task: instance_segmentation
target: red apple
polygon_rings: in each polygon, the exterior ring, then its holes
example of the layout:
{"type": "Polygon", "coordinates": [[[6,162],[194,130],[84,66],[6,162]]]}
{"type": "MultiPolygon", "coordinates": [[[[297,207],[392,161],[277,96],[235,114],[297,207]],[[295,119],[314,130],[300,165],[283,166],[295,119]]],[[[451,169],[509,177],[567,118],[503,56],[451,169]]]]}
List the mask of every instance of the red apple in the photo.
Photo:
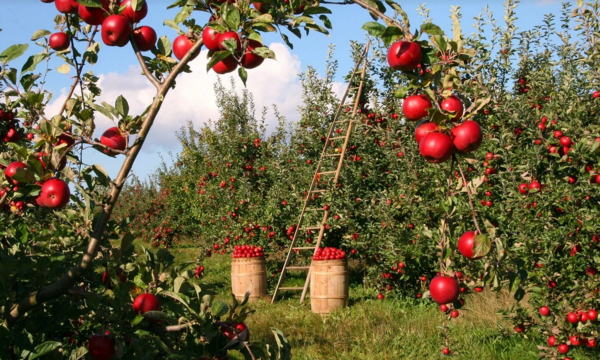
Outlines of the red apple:
{"type": "Polygon", "coordinates": [[[67,14],[74,14],[78,12],[78,9],[79,5],[76,0],[56,0],[55,3],[56,8],[59,12],[67,14]]]}
{"type": "Polygon", "coordinates": [[[254,5],[254,8],[261,13],[264,14],[268,13],[270,8],[271,8],[271,5],[266,3],[259,3],[253,2],[252,5],[254,5]]]}
{"type": "Polygon", "coordinates": [[[11,142],[14,143],[19,142],[17,141],[21,140],[21,133],[19,133],[16,129],[12,128],[9,128],[4,138],[4,141],[7,143],[11,142]]]}
{"type": "Polygon", "coordinates": [[[462,153],[469,153],[474,151],[478,149],[481,144],[483,139],[483,135],[480,127],[478,123],[474,121],[466,121],[461,124],[451,129],[451,137],[454,145],[457,150],[462,153]]]}
{"type": "Polygon", "coordinates": [[[548,316],[550,314],[550,310],[548,306],[543,306],[539,308],[539,312],[541,316],[548,316]]]}
{"type": "Polygon", "coordinates": [[[554,131],[553,136],[555,139],[559,139],[563,136],[563,132],[559,130],[555,130],[557,131],[554,131]]]}
{"type": "Polygon", "coordinates": [[[459,292],[458,284],[456,280],[452,277],[446,276],[436,276],[431,282],[429,288],[432,299],[439,304],[445,304],[450,303],[454,301],[458,298],[459,292]]]}
{"type": "Polygon", "coordinates": [[[404,99],[402,106],[403,113],[407,120],[412,121],[417,121],[422,119],[428,115],[428,111],[427,110],[432,108],[431,100],[428,96],[424,94],[416,95],[409,96],[404,99]]]}
{"type": "Polygon", "coordinates": [[[141,294],[136,297],[133,303],[133,312],[137,314],[143,314],[149,311],[160,311],[161,309],[160,303],[158,299],[154,294],[148,294],[144,293],[146,294],[141,294]]]}
{"type": "Polygon", "coordinates": [[[600,92],[598,91],[594,91],[592,94],[593,98],[597,98],[600,97],[600,92]]]}
{"type": "Polygon", "coordinates": [[[442,133],[432,133],[427,134],[421,141],[419,144],[419,150],[422,156],[428,161],[432,163],[441,163],[446,161],[452,156],[454,148],[452,141],[449,136],[442,133]]]}
{"type": "Polygon", "coordinates": [[[219,50],[219,42],[220,44],[219,38],[220,34],[215,30],[207,26],[203,29],[202,36],[203,44],[205,45],[208,50],[215,51],[219,50]]]}
{"type": "MultiPolygon", "coordinates": [[[[180,35],[174,40],[173,45],[173,53],[178,60],[181,60],[188,53],[190,49],[194,46],[195,42],[193,41],[185,35],[180,35]]],[[[200,47],[195,53],[191,55],[191,60],[196,58],[200,52],[200,47]]]]}
{"type": "Polygon", "coordinates": [[[590,348],[595,348],[597,345],[597,340],[593,338],[587,338],[586,341],[586,346],[590,348]]]}
{"type": "Polygon", "coordinates": [[[532,181],[528,186],[529,190],[531,190],[535,189],[539,191],[541,188],[541,184],[537,181],[532,181]]]}
{"type": "Polygon", "coordinates": [[[148,26],[142,26],[133,30],[133,37],[135,42],[137,46],[140,51],[149,51],[154,48],[157,41],[157,35],[155,31],[152,27],[148,26]]]}
{"type": "Polygon", "coordinates": [[[550,347],[554,347],[556,344],[556,337],[553,335],[548,338],[547,342],[550,347]]]}
{"type": "Polygon", "coordinates": [[[237,68],[238,64],[233,56],[228,56],[228,57],[220,61],[214,65],[212,69],[218,74],[224,74],[229,73],[233,71],[237,68]]]}
{"type": "Polygon", "coordinates": [[[483,256],[475,257],[474,248],[474,239],[476,235],[475,231],[466,231],[459,239],[457,245],[459,252],[464,256],[469,259],[475,260],[483,256]]]}
{"type": "Polygon", "coordinates": [[[248,45],[244,54],[241,59],[241,66],[247,69],[251,69],[255,68],[259,66],[264,62],[264,58],[251,52],[252,50],[260,47],[264,47],[264,45],[257,41],[253,40],[249,40],[248,45]]]}
{"type": "Polygon", "coordinates": [[[147,16],[148,10],[147,0],[144,1],[142,8],[138,11],[134,11],[131,5],[131,0],[124,0],[119,6],[122,7],[126,6],[126,8],[122,11],[121,15],[127,18],[130,23],[138,23],[147,16]]]}
{"type": "Polygon", "coordinates": [[[568,353],[569,349],[569,346],[566,344],[560,344],[558,347],[558,351],[560,354],[564,354],[568,353]]]}
{"type": "Polygon", "coordinates": [[[131,26],[127,18],[121,15],[111,15],[106,18],[103,22],[101,31],[103,42],[108,46],[116,46],[123,47],[128,43],[130,34],[131,34],[132,30],[131,26]]]}
{"type": "MultiPolygon", "coordinates": [[[[112,127],[105,131],[102,135],[100,141],[102,144],[114,150],[118,150],[123,151],[126,147],[127,140],[126,136],[122,133],[118,127],[112,127]]],[[[115,154],[104,148],[103,152],[110,154],[115,154]]]]}
{"type": "Polygon", "coordinates": [[[415,70],[421,61],[422,53],[420,46],[416,42],[400,41],[391,45],[388,51],[387,58],[388,63],[392,69],[396,70],[409,71],[415,70]]]}
{"type": "Polygon", "coordinates": [[[441,102],[440,106],[443,110],[447,112],[452,112],[456,114],[450,118],[453,122],[461,119],[463,114],[464,109],[462,101],[456,95],[452,95],[441,102]]]}
{"type": "Polygon", "coordinates": [[[60,32],[50,35],[49,40],[49,47],[56,51],[62,51],[68,49],[70,44],[70,39],[68,35],[63,32],[60,32]]]}
{"type": "Polygon", "coordinates": [[[52,178],[43,183],[41,189],[41,193],[36,201],[40,206],[52,209],[58,209],[62,208],[68,204],[70,200],[70,190],[66,182],[60,179],[56,178],[52,178]]]}
{"type": "Polygon", "coordinates": [[[78,7],[78,12],[83,21],[90,25],[101,25],[103,21],[109,14],[108,12],[109,0],[101,0],[102,8],[91,7],[87,7],[82,5],[78,7]]]}
{"type": "Polygon", "coordinates": [[[597,311],[592,309],[593,310],[589,310],[587,313],[589,321],[597,321],[598,317],[598,315],[597,311]]]}
{"type": "Polygon", "coordinates": [[[436,123],[431,122],[428,120],[424,120],[418,124],[415,130],[415,138],[418,145],[420,142],[428,133],[433,132],[437,132],[441,129],[440,128],[436,123]]]}
{"type": "Polygon", "coordinates": [[[581,344],[580,338],[578,337],[579,336],[573,335],[569,337],[569,340],[572,346],[580,346],[581,344]]]}
{"type": "Polygon", "coordinates": [[[518,188],[520,193],[523,194],[527,194],[529,191],[529,185],[525,183],[521,183],[518,188]]]}
{"type": "Polygon", "coordinates": [[[7,181],[12,185],[17,186],[21,184],[17,181],[12,179],[12,178],[16,173],[18,168],[20,168],[27,169],[27,165],[21,162],[14,162],[10,164],[9,164],[4,171],[4,174],[7,181]]]}
{"type": "Polygon", "coordinates": [[[576,314],[572,312],[569,312],[567,316],[567,321],[572,324],[577,324],[579,321],[579,316],[576,314]]]}
{"type": "Polygon", "coordinates": [[[572,143],[572,142],[571,138],[567,136],[562,136],[559,141],[561,145],[561,146],[566,147],[570,147],[572,143]]]}
{"type": "Polygon", "coordinates": [[[94,360],[110,360],[114,359],[115,355],[115,340],[105,335],[95,334],[90,339],[87,346],[90,357],[94,360]]]}
{"type": "Polygon", "coordinates": [[[224,43],[227,40],[233,39],[236,43],[236,51],[240,51],[241,49],[241,42],[240,37],[238,33],[234,31],[228,31],[218,36],[218,44],[219,50],[226,50],[224,43]]]}

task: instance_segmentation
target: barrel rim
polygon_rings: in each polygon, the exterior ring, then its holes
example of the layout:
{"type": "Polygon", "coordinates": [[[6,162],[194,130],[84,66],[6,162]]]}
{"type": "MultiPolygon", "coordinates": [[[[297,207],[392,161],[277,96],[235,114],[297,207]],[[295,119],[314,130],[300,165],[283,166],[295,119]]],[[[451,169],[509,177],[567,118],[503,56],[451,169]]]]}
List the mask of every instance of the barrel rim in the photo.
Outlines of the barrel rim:
{"type": "Polygon", "coordinates": [[[311,265],[325,264],[334,263],[343,263],[347,264],[347,260],[349,259],[338,259],[334,260],[313,260],[311,263],[311,265]]]}

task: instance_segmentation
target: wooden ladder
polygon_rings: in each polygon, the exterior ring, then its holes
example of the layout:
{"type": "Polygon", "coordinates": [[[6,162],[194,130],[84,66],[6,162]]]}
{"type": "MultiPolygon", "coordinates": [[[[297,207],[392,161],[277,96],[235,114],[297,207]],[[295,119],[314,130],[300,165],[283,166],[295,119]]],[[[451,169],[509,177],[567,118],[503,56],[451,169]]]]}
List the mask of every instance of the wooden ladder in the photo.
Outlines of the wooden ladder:
{"type": "Polygon", "coordinates": [[[301,250],[313,250],[313,256],[319,248],[324,235],[325,226],[329,216],[329,210],[324,208],[308,208],[315,194],[333,191],[333,189],[325,190],[315,189],[322,175],[334,175],[333,186],[337,184],[343,164],[346,150],[352,131],[352,125],[359,106],[364,82],[367,64],[367,57],[370,45],[369,41],[356,63],[351,75],[348,85],[339,105],[329,129],[328,135],[313,178],[293,236],[287,256],[281,271],[281,274],[273,295],[272,304],[281,290],[302,290],[301,304],[305,299],[310,282],[311,266],[289,266],[294,253],[301,250]],[[282,287],[287,271],[308,271],[304,287],[282,287]],[[307,246],[295,247],[298,235],[309,230],[319,230],[317,240],[314,246],[307,246]],[[323,216],[319,225],[314,226],[302,227],[306,212],[323,211],[323,216]],[[334,170],[322,169],[324,160],[338,157],[337,166],[334,170]],[[334,142],[344,140],[340,152],[330,154],[328,152],[334,142]],[[335,129],[340,124],[348,125],[344,136],[337,136],[335,129]],[[346,103],[349,93],[355,90],[354,101],[350,103],[346,103]],[[353,87],[353,79],[360,73],[360,84],[353,87]],[[343,115],[347,119],[340,119],[343,115]],[[353,110],[348,111],[351,105],[353,110]]]}

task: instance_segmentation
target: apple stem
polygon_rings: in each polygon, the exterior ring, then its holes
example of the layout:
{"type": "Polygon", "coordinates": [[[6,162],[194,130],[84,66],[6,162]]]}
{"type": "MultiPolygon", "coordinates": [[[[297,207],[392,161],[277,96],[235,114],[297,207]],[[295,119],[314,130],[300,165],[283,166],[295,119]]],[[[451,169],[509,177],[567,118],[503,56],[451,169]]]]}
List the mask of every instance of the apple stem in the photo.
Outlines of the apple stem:
{"type": "MultiPolygon", "coordinates": [[[[466,188],[467,193],[470,207],[471,207],[472,216],[474,221],[475,226],[478,232],[478,234],[483,234],[479,226],[474,206],[473,204],[471,192],[469,188],[468,183],[465,176],[461,166],[459,162],[457,161],[458,168],[465,186],[466,188]]],[[[455,158],[455,154],[453,154],[453,161],[455,158]]]]}

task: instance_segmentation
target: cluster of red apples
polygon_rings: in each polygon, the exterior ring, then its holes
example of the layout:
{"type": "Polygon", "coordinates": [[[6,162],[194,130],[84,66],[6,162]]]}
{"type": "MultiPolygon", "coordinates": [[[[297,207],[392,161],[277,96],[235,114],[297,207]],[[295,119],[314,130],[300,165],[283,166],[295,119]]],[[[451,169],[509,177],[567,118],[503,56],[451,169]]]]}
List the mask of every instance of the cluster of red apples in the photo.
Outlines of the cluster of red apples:
{"type": "MultiPolygon", "coordinates": [[[[101,0],[103,8],[87,7],[79,4],[74,0],[40,0],[44,2],[54,2],[58,11],[67,14],[78,14],[84,22],[90,25],[101,25],[102,40],[108,46],[115,46],[122,47],[128,44],[132,34],[137,48],[141,51],[149,51],[153,49],[157,41],[157,35],[154,29],[149,26],[131,27],[146,17],[148,10],[147,0],[138,11],[132,8],[131,0],[116,1],[114,7],[109,0],[101,0]]],[[[247,69],[253,69],[262,64],[264,58],[251,51],[264,45],[255,40],[243,39],[236,31],[229,31],[221,33],[207,26],[202,33],[202,40],[207,49],[212,52],[226,50],[225,41],[232,39],[237,44],[235,57],[231,55],[213,65],[213,70],[220,75],[232,72],[240,65],[247,69]]],[[[174,40],[172,48],[173,54],[178,60],[182,59],[194,45],[197,39],[191,34],[180,35],[174,40]]],[[[59,32],[51,35],[49,39],[49,46],[56,51],[63,51],[69,49],[71,38],[65,32],[59,32]]],[[[197,57],[200,52],[200,48],[192,55],[192,60],[197,57]]]]}
{"type": "Polygon", "coordinates": [[[236,245],[233,252],[231,256],[233,258],[245,258],[264,257],[264,254],[262,246],[239,245],[236,245]]]}
{"type": "MultiPolygon", "coordinates": [[[[483,136],[480,126],[474,121],[465,121],[450,129],[449,134],[438,124],[425,119],[433,108],[432,98],[425,94],[417,94],[406,97],[403,102],[402,109],[406,120],[411,121],[424,120],[416,126],[415,136],[421,155],[428,161],[432,163],[441,163],[446,161],[451,157],[455,150],[461,153],[469,153],[478,149],[481,144],[483,136]]],[[[416,42],[400,41],[393,44],[388,50],[387,59],[391,68],[403,71],[413,71],[421,65],[422,52],[420,47],[416,42]]],[[[457,95],[451,95],[443,100],[439,105],[440,109],[450,114],[449,120],[457,124],[462,118],[464,110],[463,103],[457,95]]]]}
{"type": "Polygon", "coordinates": [[[342,260],[346,259],[346,255],[345,251],[332,247],[327,247],[323,248],[318,248],[314,256],[313,257],[313,261],[317,261],[338,260],[342,260]]]}

